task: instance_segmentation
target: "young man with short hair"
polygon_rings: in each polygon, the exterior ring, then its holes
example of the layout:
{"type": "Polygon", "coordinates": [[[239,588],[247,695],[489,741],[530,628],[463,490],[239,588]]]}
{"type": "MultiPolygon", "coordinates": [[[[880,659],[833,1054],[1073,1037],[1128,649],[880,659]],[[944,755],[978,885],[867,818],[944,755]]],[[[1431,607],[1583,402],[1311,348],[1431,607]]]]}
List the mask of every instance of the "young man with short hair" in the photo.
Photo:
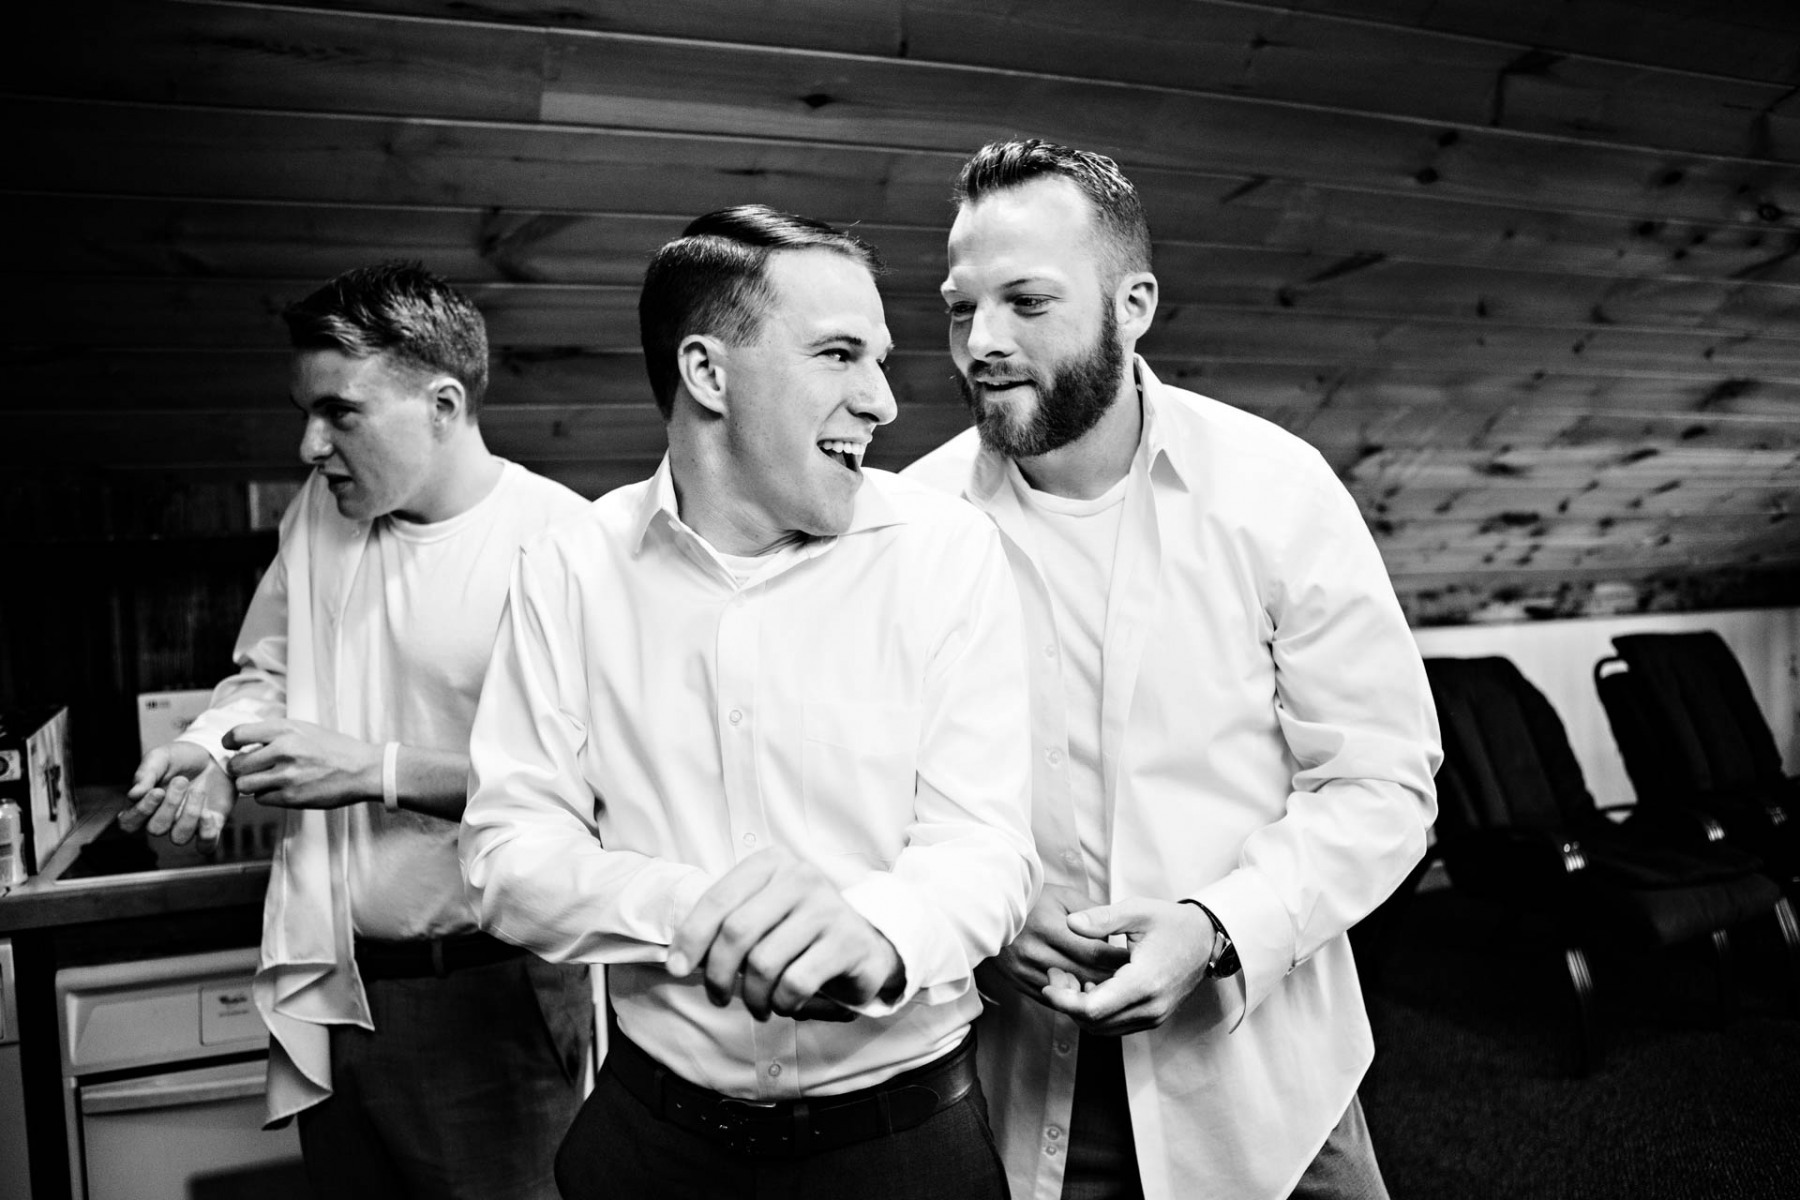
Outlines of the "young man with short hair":
{"type": "Polygon", "coordinates": [[[616,1026],[597,1086],[557,1156],[564,1197],[1003,1197],[1006,1188],[975,1080],[969,1029],[980,1008],[971,972],[1018,932],[1039,878],[1028,831],[1025,672],[1014,588],[993,526],[966,504],[862,466],[870,442],[897,411],[881,365],[891,347],[869,247],[807,219],[751,205],[702,216],[651,260],[639,306],[647,366],[668,433],[668,455],[651,479],[604,496],[584,521],[564,525],[525,547],[476,723],[462,857],[486,927],[558,961],[605,963],[616,1026]]]}
{"type": "Polygon", "coordinates": [[[292,343],[291,399],[306,420],[299,452],[313,472],[281,523],[280,548],[252,600],[234,655],[240,671],[217,687],[209,710],[172,744],[150,751],[139,767],[121,823],[182,840],[215,838],[239,795],[286,809],[284,832],[272,865],[255,999],[272,1032],[268,1096],[271,1121],[297,1116],[307,1170],[320,1196],[553,1198],[552,1153],[578,1106],[593,1014],[586,970],[551,965],[479,931],[460,874],[455,841],[467,790],[469,732],[518,544],[558,519],[586,511],[581,497],[488,451],[477,418],[487,381],[487,340],[481,314],[457,290],[413,264],[390,263],[343,274],[286,311],[292,343]]]}

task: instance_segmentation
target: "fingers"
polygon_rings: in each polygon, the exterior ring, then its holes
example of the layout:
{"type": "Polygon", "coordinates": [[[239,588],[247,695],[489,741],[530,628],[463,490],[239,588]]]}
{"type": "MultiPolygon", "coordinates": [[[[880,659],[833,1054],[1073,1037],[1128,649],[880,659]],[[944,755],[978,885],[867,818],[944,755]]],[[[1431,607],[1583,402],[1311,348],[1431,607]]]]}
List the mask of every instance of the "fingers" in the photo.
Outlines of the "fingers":
{"type": "Polygon", "coordinates": [[[1055,956],[1055,965],[1088,979],[1097,979],[1110,974],[1129,961],[1129,951],[1100,938],[1076,933],[1067,928],[1047,932],[1042,940],[1045,949],[1055,956]]]}
{"type": "Polygon", "coordinates": [[[285,757],[275,745],[266,742],[251,744],[251,748],[237,751],[226,763],[226,770],[235,779],[266,773],[281,765],[285,757]]]}
{"type": "Polygon", "coordinates": [[[1139,934],[1149,931],[1155,912],[1147,905],[1137,900],[1124,900],[1114,904],[1098,906],[1071,913],[1067,919],[1068,928],[1081,937],[1103,940],[1117,934],[1139,934]]]}
{"type": "Polygon", "coordinates": [[[1068,888],[1045,888],[1028,916],[1026,929],[1020,940],[1030,946],[1029,953],[1040,971],[1052,964],[1088,978],[1098,978],[1115,970],[1129,958],[1126,950],[1108,944],[1104,935],[1083,934],[1072,929],[1072,914],[1089,905],[1086,896],[1068,888]]]}
{"type": "Polygon", "coordinates": [[[193,840],[199,821],[200,810],[204,805],[204,790],[196,780],[178,779],[171,783],[169,792],[173,793],[178,785],[183,785],[183,801],[168,829],[169,840],[177,845],[184,845],[193,840]]]}
{"type": "Polygon", "coordinates": [[[163,802],[151,816],[147,825],[148,832],[155,837],[167,835],[178,819],[185,804],[191,781],[182,775],[169,781],[165,789],[163,802]]]}
{"type": "Polygon", "coordinates": [[[1058,971],[1040,995],[1047,1006],[1070,1016],[1090,1032],[1112,1035],[1152,1027],[1167,1017],[1166,1011],[1158,1015],[1157,997],[1139,972],[1135,972],[1128,966],[1100,984],[1078,984],[1073,976],[1058,971]]]}
{"type": "Polygon", "coordinates": [[[998,965],[1009,980],[1033,996],[1047,983],[1047,972],[1054,967],[1088,982],[1096,982],[1109,976],[1129,960],[1129,950],[1062,930],[1040,930],[1034,927],[1028,929],[998,956],[998,965]]]}
{"type": "MultiPolygon", "coordinates": [[[[117,819],[120,826],[127,832],[136,832],[157,815],[168,801],[167,787],[155,786],[148,790],[138,802],[122,810],[117,819]]],[[[179,810],[179,805],[164,824],[165,828],[174,821],[174,816],[179,810]]]]}
{"type": "Polygon", "coordinates": [[[1051,967],[1041,961],[1039,956],[1031,953],[1029,947],[1025,945],[1026,935],[1022,936],[995,956],[992,961],[1008,984],[1029,996],[1035,996],[1048,982],[1046,971],[1051,967]]]}
{"type": "Polygon", "coordinates": [[[736,995],[759,1021],[777,1013],[802,1019],[847,1020],[855,1017],[841,1006],[868,1002],[879,992],[896,956],[877,953],[885,941],[842,897],[818,869],[781,852],[766,851],[741,862],[707,891],[675,933],[668,962],[670,972],[680,976],[699,966],[710,1002],[724,1007],[736,995]]]}
{"type": "Polygon", "coordinates": [[[225,733],[222,743],[226,749],[235,751],[274,740],[288,729],[288,723],[280,721],[262,721],[245,723],[234,727],[225,733]]]}
{"type": "Polygon", "coordinates": [[[844,1006],[865,1004],[874,999],[877,988],[869,979],[865,957],[846,937],[828,935],[815,940],[786,966],[773,983],[771,1006],[777,1012],[787,1016],[799,1010],[813,997],[818,996],[844,1006]]]}
{"type": "Polygon", "coordinates": [[[837,1022],[848,1022],[856,1019],[858,1014],[826,995],[816,994],[804,1000],[794,1011],[785,1014],[796,1020],[813,1020],[837,1022]]]}
{"type": "MultiPolygon", "coordinates": [[[[709,996],[716,1005],[728,1004],[734,991],[741,995],[748,1010],[759,1020],[766,1020],[771,1011],[774,993],[791,966],[810,949],[819,934],[813,922],[792,920],[799,899],[781,888],[766,889],[724,920],[720,935],[709,949],[705,965],[705,982],[709,996]]],[[[788,996],[785,1007],[791,1011],[805,996],[788,996]]]]}
{"type": "Polygon", "coordinates": [[[233,772],[231,779],[234,789],[239,793],[256,796],[268,803],[283,804],[287,798],[283,792],[290,781],[286,773],[278,770],[270,770],[252,774],[240,775],[233,772]]]}
{"type": "Polygon", "coordinates": [[[1038,996],[1045,1005],[1069,1015],[1089,1031],[1111,1035],[1156,1027],[1169,1019],[1205,977],[1206,954],[1210,950],[1212,927],[1204,912],[1194,907],[1164,901],[1128,900],[1118,904],[1071,915],[1068,922],[1079,931],[1084,928],[1096,933],[1124,933],[1131,946],[1131,961],[1114,972],[1110,978],[1076,992],[1065,987],[1047,986],[1038,996]]]}
{"type": "Polygon", "coordinates": [[[1106,940],[1071,930],[1072,914],[1090,903],[1085,894],[1070,888],[1047,885],[1030,911],[1023,932],[993,960],[1002,977],[1021,992],[1035,1000],[1050,981],[1050,972],[1058,971],[1089,983],[1100,982],[1130,960],[1128,950],[1110,945],[1106,940]]]}
{"type": "Polygon", "coordinates": [[[672,975],[683,978],[704,961],[725,920],[764,885],[776,865],[773,851],[763,851],[741,861],[711,886],[701,897],[676,931],[666,965],[672,975]]]}
{"type": "Polygon", "coordinates": [[[139,764],[127,793],[127,798],[136,801],[142,801],[151,789],[160,785],[172,764],[172,757],[166,747],[157,747],[148,752],[139,764]]]}
{"type": "Polygon", "coordinates": [[[279,722],[255,722],[234,727],[224,736],[223,746],[236,752],[226,761],[224,768],[238,793],[255,796],[267,803],[285,806],[282,791],[291,780],[283,768],[287,766],[287,756],[272,743],[286,731],[279,722]]]}
{"type": "Polygon", "coordinates": [[[229,815],[234,799],[234,791],[229,780],[214,765],[189,784],[185,801],[170,831],[171,842],[185,844],[197,835],[202,849],[208,849],[217,842],[220,831],[229,815]]]}

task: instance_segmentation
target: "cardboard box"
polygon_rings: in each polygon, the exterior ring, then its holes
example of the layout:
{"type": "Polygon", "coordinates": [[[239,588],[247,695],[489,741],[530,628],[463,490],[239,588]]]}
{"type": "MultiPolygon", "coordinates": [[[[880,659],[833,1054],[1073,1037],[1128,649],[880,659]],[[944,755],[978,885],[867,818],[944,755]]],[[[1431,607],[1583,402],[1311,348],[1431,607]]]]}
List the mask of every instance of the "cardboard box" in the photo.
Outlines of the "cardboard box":
{"type": "Polygon", "coordinates": [[[0,709],[0,800],[12,800],[21,808],[26,869],[35,875],[77,823],[70,765],[68,708],[42,708],[0,709]]]}
{"type": "Polygon", "coordinates": [[[189,690],[143,693],[137,697],[140,757],[156,747],[165,745],[185,730],[194,719],[208,708],[212,693],[210,689],[189,690]]]}

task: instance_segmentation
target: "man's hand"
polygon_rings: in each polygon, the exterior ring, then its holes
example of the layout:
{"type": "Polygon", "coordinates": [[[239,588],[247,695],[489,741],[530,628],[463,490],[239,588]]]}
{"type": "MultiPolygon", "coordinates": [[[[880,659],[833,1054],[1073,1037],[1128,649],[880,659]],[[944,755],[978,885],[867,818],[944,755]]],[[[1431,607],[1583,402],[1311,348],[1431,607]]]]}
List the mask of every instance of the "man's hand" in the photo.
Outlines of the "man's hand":
{"type": "Polygon", "coordinates": [[[777,846],[747,857],[708,888],[676,931],[668,961],[669,973],[682,978],[699,965],[709,1000],[724,1007],[736,993],[759,1021],[774,1013],[799,1019],[852,1020],[856,1015],[843,1006],[866,1004],[880,996],[897,994],[904,983],[904,968],[892,943],[848,903],[822,872],[777,846]]]}
{"type": "Polygon", "coordinates": [[[153,836],[167,835],[174,844],[184,845],[198,834],[202,850],[214,845],[233,807],[236,792],[229,778],[205,749],[191,743],[176,742],[152,749],[140,763],[126,796],[134,803],[121,811],[117,821],[129,833],[146,826],[153,836]]]}
{"type": "Polygon", "coordinates": [[[1071,927],[1070,915],[1093,907],[1093,900],[1077,889],[1046,884],[1028,915],[1021,934],[994,958],[994,966],[1010,984],[1028,996],[1041,1000],[1052,968],[1070,974],[1082,983],[1097,984],[1128,962],[1129,951],[1109,944],[1105,939],[1077,933],[1071,927]]]}
{"type": "Polygon", "coordinates": [[[1130,960],[1106,980],[1092,984],[1063,975],[1049,981],[1040,993],[1043,1003],[1074,1018],[1082,1028],[1094,1034],[1121,1035],[1161,1026],[1202,980],[1214,941],[1214,927],[1204,912],[1196,906],[1160,900],[1132,899],[1075,913],[1067,919],[1072,930],[1085,937],[1103,938],[1122,933],[1126,936],[1130,960]]]}
{"type": "Polygon", "coordinates": [[[255,797],[259,802],[285,808],[330,809],[381,797],[382,747],[302,721],[284,719],[249,723],[233,727],[222,740],[227,749],[239,751],[226,766],[238,792],[255,797]]]}

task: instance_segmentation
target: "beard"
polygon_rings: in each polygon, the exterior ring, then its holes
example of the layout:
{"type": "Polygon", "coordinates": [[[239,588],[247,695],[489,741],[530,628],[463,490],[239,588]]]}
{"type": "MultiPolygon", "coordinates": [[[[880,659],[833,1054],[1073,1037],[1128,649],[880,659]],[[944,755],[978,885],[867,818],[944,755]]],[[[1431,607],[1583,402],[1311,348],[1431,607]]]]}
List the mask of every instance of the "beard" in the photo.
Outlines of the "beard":
{"type": "Polygon", "coordinates": [[[1124,351],[1117,335],[1119,325],[1109,302],[1102,309],[1102,324],[1095,342],[1076,357],[1055,367],[1047,377],[1033,370],[1018,374],[990,372],[984,363],[973,364],[970,373],[959,372],[957,379],[976,424],[982,444],[992,451],[1013,458],[1031,458],[1066,446],[1090,431],[1117,400],[1124,369],[1124,351]],[[1021,416],[1007,405],[982,398],[977,383],[1027,380],[1038,394],[1035,408],[1021,416]]]}

